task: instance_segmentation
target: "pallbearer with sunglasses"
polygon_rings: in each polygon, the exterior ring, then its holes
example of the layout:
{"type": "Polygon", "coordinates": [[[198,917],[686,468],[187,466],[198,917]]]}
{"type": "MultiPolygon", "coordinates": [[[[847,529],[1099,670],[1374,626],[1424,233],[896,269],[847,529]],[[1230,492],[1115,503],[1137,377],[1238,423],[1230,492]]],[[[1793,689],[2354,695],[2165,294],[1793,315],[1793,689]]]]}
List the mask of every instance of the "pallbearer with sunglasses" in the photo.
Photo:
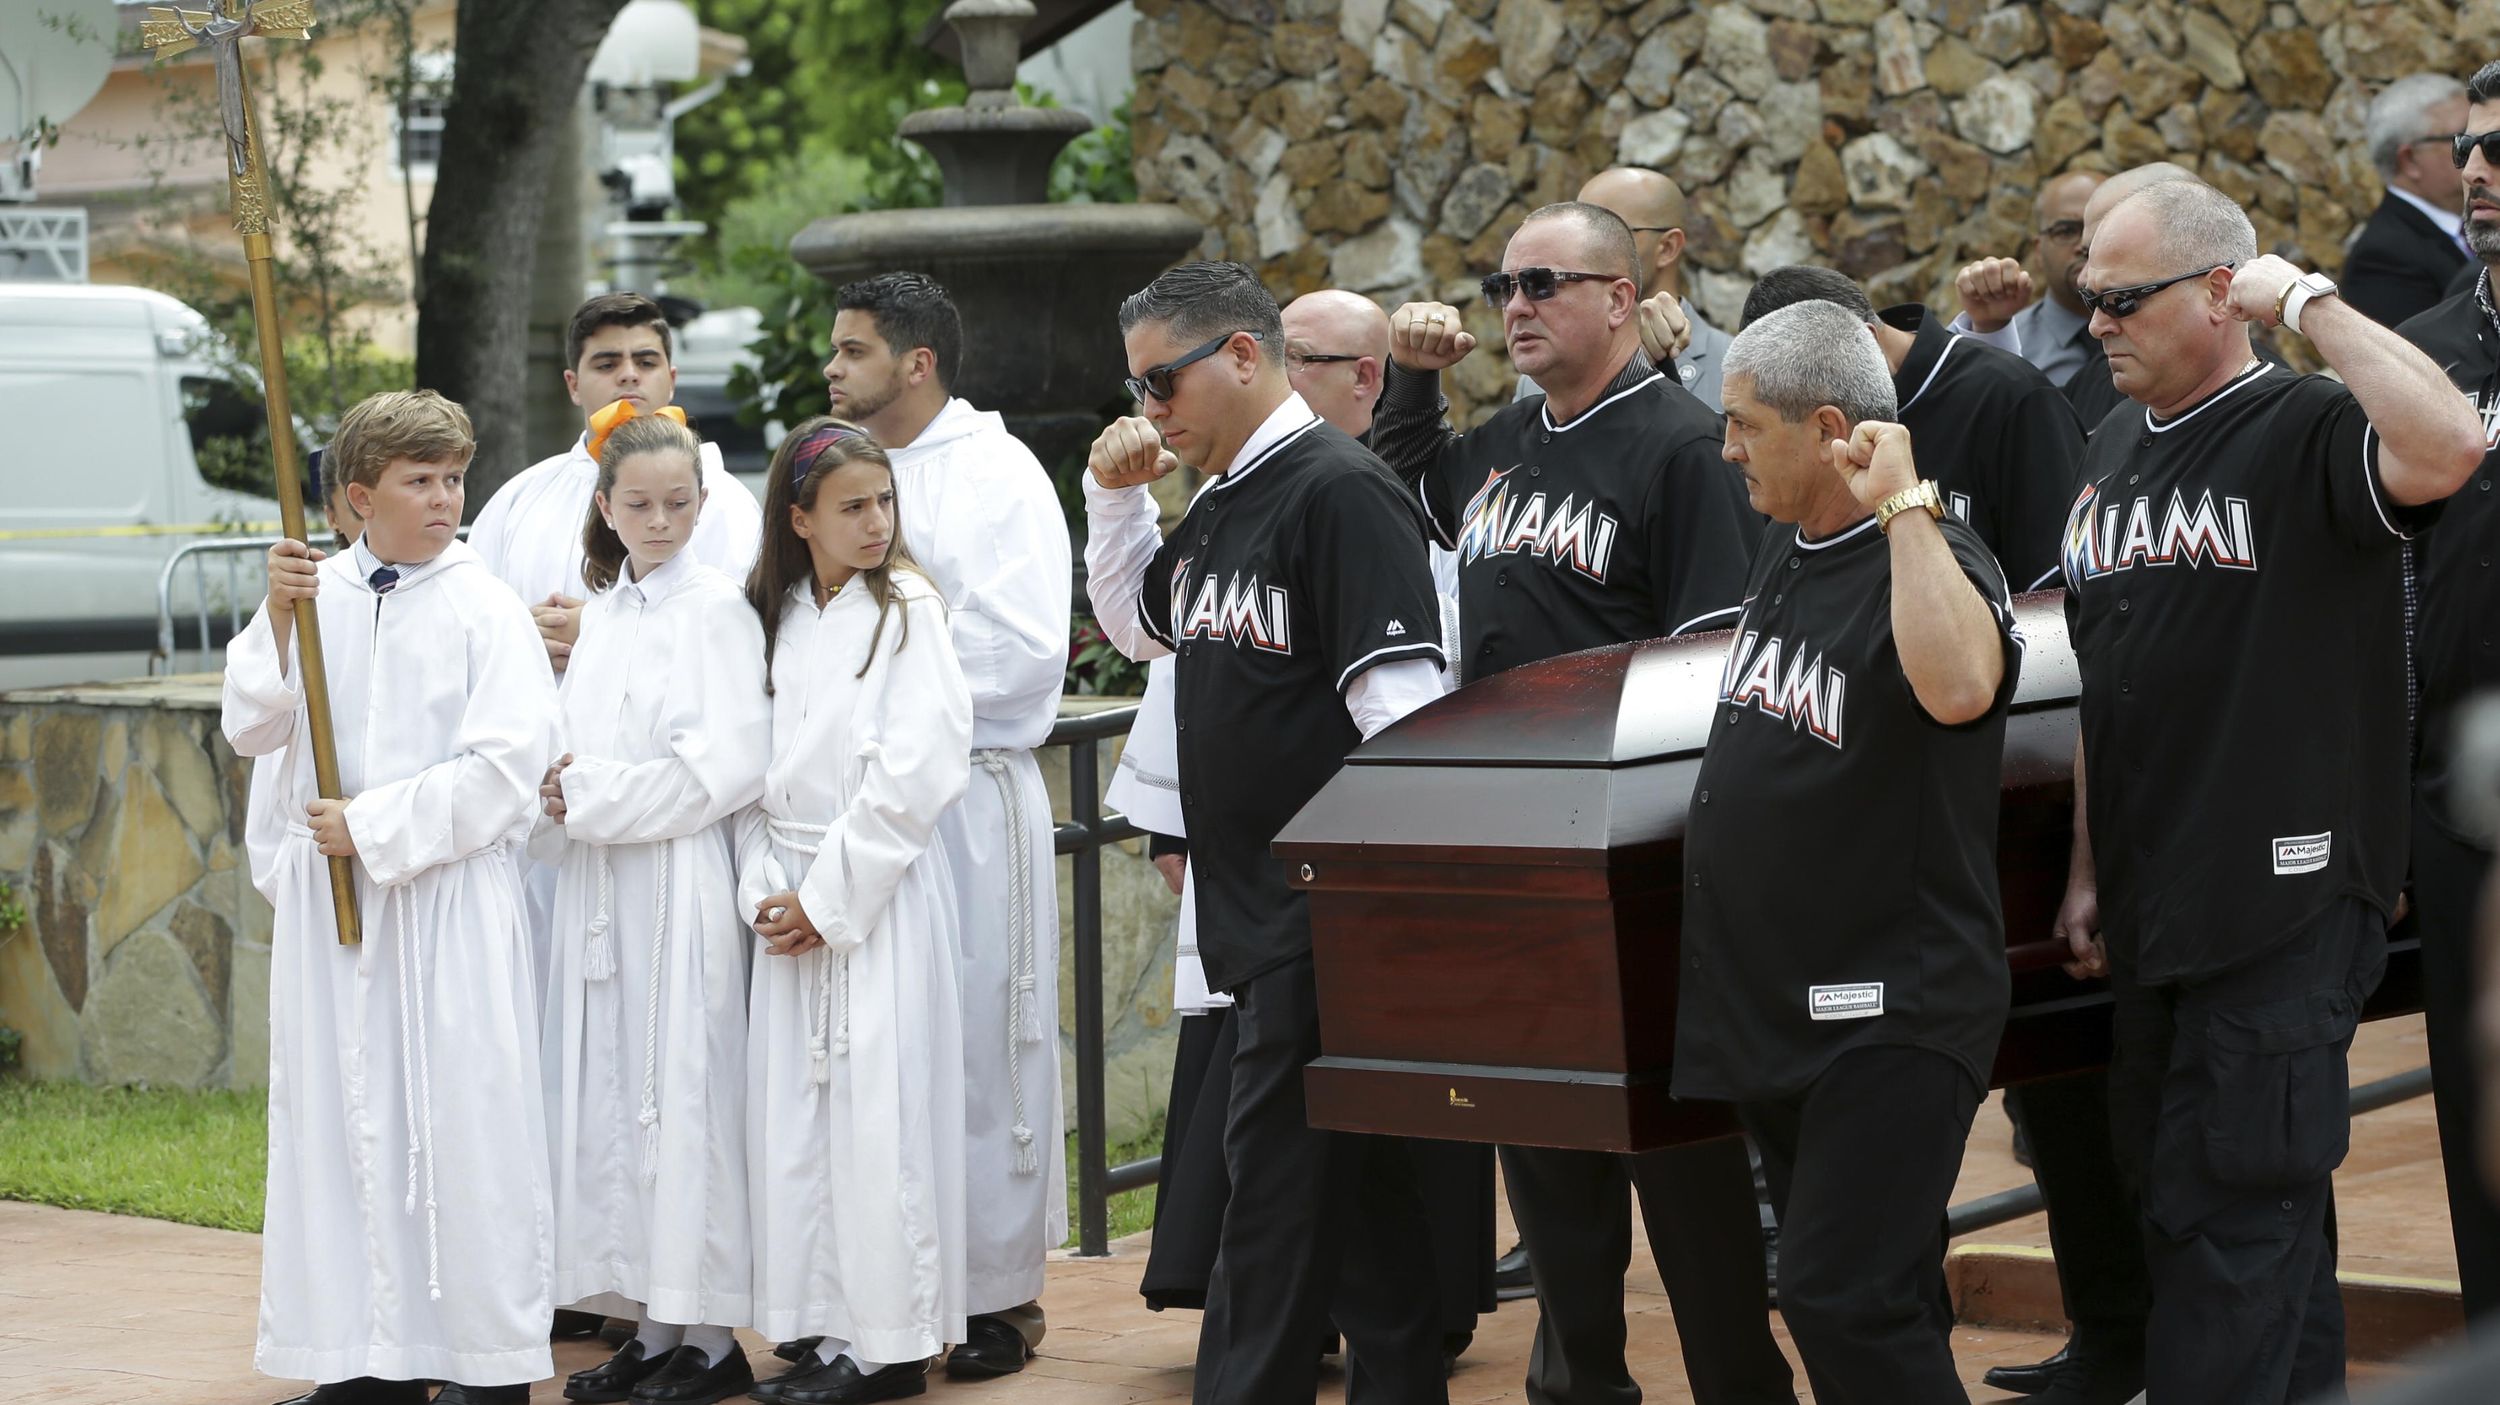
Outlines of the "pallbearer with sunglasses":
{"type": "Polygon", "coordinates": [[[1362,445],[1314,413],[1287,381],[1284,331],[1273,295],[1240,263],[1192,263],[1167,272],[1122,305],[1120,323],[1142,415],[1116,421],[1094,444],[1088,464],[1088,589],[1098,621],[1115,647],[1138,661],[1172,654],[1177,765],[1206,985],[1233,996],[1235,1041],[1223,1142],[1229,1186],[1198,1350],[1194,1390],[1199,1405],[1275,1405],[1316,1395],[1318,1336],[1331,1320],[1349,1343],[1351,1397],[1384,1405],[1443,1405],[1447,1398],[1429,1238],[1409,1156],[1395,1140],[1311,1129],[1303,1097],[1303,1067],[1320,1052],[1308,909],[1269,850],[1276,833],[1330,779],[1359,740],[1442,693],[1438,608],[1424,560],[1421,513],[1362,445]],[[1168,539],[1148,484],[1185,462],[1212,476],[1168,539]]]}
{"type": "MultiPolygon", "coordinates": [[[[1410,303],[1392,316],[1392,368],[1374,427],[1374,446],[1418,496],[1436,540],[1457,552],[1464,676],[1470,679],[1581,648],[1726,627],[1735,615],[1749,552],[1761,529],[1737,472],[1720,458],[1718,419],[1642,354],[1632,231],[1612,211],[1571,202],[1534,211],[1510,241],[1501,270],[1483,279],[1485,299],[1500,316],[1513,364],[1546,393],[1505,406],[1470,434],[1449,428],[1437,376],[1476,348],[1455,307],[1410,303]]],[[[1635,1157],[1554,1149],[1502,1148],[1504,1178],[1532,1265],[1541,1318],[1531,1364],[1530,1397],[1556,1405],[1612,1404],[1640,1398],[1624,1359],[1623,1268],[1629,1253],[1631,1188],[1638,1186],[1697,1402],[1793,1403],[1792,1375],[1769,1332],[1759,1222],[1743,1143],[1724,1140],[1635,1157]]]]}
{"type": "Polygon", "coordinates": [[[2140,1193],[2153,1295],[2145,1360],[2151,1405],[2270,1405],[2312,1398],[2341,1384],[2344,1340],[2331,1233],[2331,1175],[2348,1147],[2347,1054],[2360,1003],[2377,983],[2406,858],[2406,710],[2400,547],[2483,460],[2482,423],[2434,362],[2336,296],[2332,283],[2258,251],[2249,219],[2225,194],[2196,181],[2147,185],[2101,221],[2080,283],[2119,390],[2143,408],[2114,414],[2092,437],[2062,548],[2068,618],[2082,677],[2075,863],[2057,926],[2082,970],[2108,969],[2116,1011],[2110,1090],[2120,1173],[2140,1193]],[[2251,354],[2251,324],[2304,334],[2341,380],[2295,376],[2251,354]]]}
{"type": "MultiPolygon", "coordinates": [[[[2488,452],[2471,488],[2458,494],[2413,548],[2420,587],[2412,653],[2418,686],[2412,829],[2412,909],[2422,948],[2428,1045],[2465,1316],[2482,1331],[2500,1325],[2500,1206],[2475,1166],[2475,1149],[2493,1120],[2481,1111],[2487,1075],[2472,1052],[2473,930],[2482,879],[2491,870],[2500,835],[2472,822],[2460,745],[2462,713],[2471,697],[2500,686],[2500,652],[2489,647],[2491,621],[2500,618],[2500,513],[2500,452],[2488,452]]],[[[2500,313],[2488,269],[2500,263],[2500,63],[2478,72],[2469,86],[2466,131],[2456,139],[2468,210],[2465,232],[2479,275],[2470,289],[2403,324],[2399,332],[2441,365],[2481,412],[2487,428],[2500,418],[2500,313]]]]}

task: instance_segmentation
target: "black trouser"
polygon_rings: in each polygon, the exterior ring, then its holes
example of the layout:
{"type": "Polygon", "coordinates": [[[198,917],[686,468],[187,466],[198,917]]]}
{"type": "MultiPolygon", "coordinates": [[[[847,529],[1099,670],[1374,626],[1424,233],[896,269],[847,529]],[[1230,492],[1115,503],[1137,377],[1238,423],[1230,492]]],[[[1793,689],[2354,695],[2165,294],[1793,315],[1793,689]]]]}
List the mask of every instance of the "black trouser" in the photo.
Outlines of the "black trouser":
{"type": "Polygon", "coordinates": [[[2344,1320],[2335,1274],[2331,1175],[2349,1146],[2348,1053],[2360,1006],[2385,969],[2385,919],[2359,899],[2342,899],[2285,944],[2221,974],[2151,988],[2140,982],[2130,933],[2109,932],[2116,1044],[2109,1093],[2119,1167],[2142,1204],[2153,1299],[2145,1352],[2150,1405],[2277,1405],[2340,1389],[2344,1376],[2344,1320]]]}
{"type": "Polygon", "coordinates": [[[2107,1071],[2099,1069],[2009,1087],[2004,1102],[2031,1150],[2035,1178],[2042,1195],[2066,1314],[2089,1351],[2139,1352],[2152,1300],[2137,1204],[2119,1176],[2112,1141],[2107,1071]]]}
{"type": "Polygon", "coordinates": [[[1196,1405],[1274,1405],[1312,1400],[1317,1388],[1318,1346],[1332,1319],[1348,1342],[1348,1400],[1396,1405],[1447,1405],[1430,1243],[1408,1151],[1389,1139],[1316,1130],[1307,1125],[1303,1070],[1319,1053],[1318,1009],[1311,957],[1305,956],[1233,988],[1236,1043],[1224,1144],[1230,1187],[1198,1350],[1194,1394],[1196,1405]]]}
{"type": "Polygon", "coordinates": [[[1781,1312],[1801,1357],[1817,1405],[1927,1405],[1968,1400],[1951,1352],[1952,1314],[1944,1276],[1947,1209],[1982,1090],[1957,1062],[1932,1050],[1880,1045],[1844,1052],[1796,1099],[1738,1104],[1738,1114],[1761,1152],[1780,1224],[1779,1284],[1781,1312]]]}
{"type": "Polygon", "coordinates": [[[1540,1316],[1528,1366],[1527,1395],[1532,1405],[1633,1405],[1643,1397],[1625,1362],[1624,1277],[1631,1255],[1631,1193],[1637,1186],[1652,1250],[1671,1302],[1692,1395],[1702,1405],[1794,1405],[1792,1374],[1770,1331],[1763,1245],[1745,1143],[1734,1137],[1638,1155],[1505,1146],[1500,1151],[1504,1180],[1518,1229],[1530,1255],[1540,1316]]]}
{"type": "Polygon", "coordinates": [[[2475,920],[2493,856],[2449,837],[2430,822],[2417,801],[2412,835],[2414,930],[2420,939],[2429,1059],[2464,1310],[2475,1331],[2500,1333],[2500,1209],[2477,1166],[2481,1081],[2471,1034],[2472,1004],[2478,985],[2474,968],[2475,920]]]}

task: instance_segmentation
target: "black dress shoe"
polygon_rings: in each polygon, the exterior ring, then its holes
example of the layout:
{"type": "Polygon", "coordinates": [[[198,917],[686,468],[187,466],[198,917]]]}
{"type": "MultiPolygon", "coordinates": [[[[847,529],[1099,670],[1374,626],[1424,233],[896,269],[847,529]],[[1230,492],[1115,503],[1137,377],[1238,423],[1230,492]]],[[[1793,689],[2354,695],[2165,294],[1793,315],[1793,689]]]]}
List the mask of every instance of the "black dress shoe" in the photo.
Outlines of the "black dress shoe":
{"type": "Polygon", "coordinates": [[[821,1335],[796,1338],[791,1341],[778,1344],[774,1349],[774,1355],[785,1362],[798,1363],[811,1357],[824,1339],[821,1335]]]}
{"type": "Polygon", "coordinates": [[[1995,1389],[2022,1395],[2035,1395],[2048,1389],[2071,1359],[2072,1344],[2071,1339],[2053,1355],[2041,1361],[2028,1365],[1991,1368],[1983,1374],[1983,1384],[1995,1389]]]}
{"type": "Polygon", "coordinates": [[[559,1309],[554,1312],[550,1335],[551,1340],[585,1339],[600,1334],[607,1320],[602,1314],[566,1309],[559,1309]]]}
{"type": "Polygon", "coordinates": [[[853,1405],[922,1395],[926,1390],[927,1362],[907,1362],[887,1366],[866,1374],[846,1355],[813,1374],[806,1381],[789,1384],[774,1398],[784,1405],[853,1405]]]}
{"type": "Polygon", "coordinates": [[[2098,1338],[2088,1338],[2078,1347],[2070,1346],[2071,1355],[2050,1386],[2032,1397],[2033,1405],[2128,1405],[2145,1387],[2145,1376],[2141,1345],[2130,1343],[2116,1350],[2098,1338]]]}
{"type": "Polygon", "coordinates": [[[682,1345],[663,1359],[663,1365],[634,1388],[630,1399],[650,1405],[711,1405],[730,1396],[744,1395],[757,1383],[743,1351],[733,1345],[720,1362],[711,1362],[700,1348],[682,1345]]]}
{"type": "Polygon", "coordinates": [[[758,1382],[748,1392],[751,1398],[772,1405],[780,1400],[782,1392],[790,1386],[831,1369],[814,1355],[810,1354],[803,1357],[788,1370],[758,1382]]]}
{"type": "Polygon", "coordinates": [[[318,1385],[310,1392],[281,1403],[281,1405],[422,1405],[425,1400],[424,1386],[416,1381],[385,1380],[369,1377],[358,1377],[342,1381],[318,1385]]]}
{"type": "Polygon", "coordinates": [[[448,1382],[434,1398],[434,1405],[528,1405],[530,1385],[526,1383],[488,1386],[475,1386],[448,1382]]]}
{"type": "Polygon", "coordinates": [[[1495,1266],[1496,1301],[1516,1301],[1534,1296],[1534,1285],[1529,1256],[1522,1242],[1499,1258],[1495,1266]]]}
{"type": "Polygon", "coordinates": [[[1017,1329],[1001,1319],[990,1316],[971,1316],[967,1323],[967,1340],[953,1348],[946,1358],[946,1375],[958,1379],[989,1379],[1021,1372],[1035,1353],[1017,1329]]]}
{"type": "Polygon", "coordinates": [[[571,1374],[562,1391],[564,1399],[580,1402],[620,1402],[630,1399],[639,1383],[662,1368],[668,1357],[650,1358],[639,1340],[630,1340],[605,1363],[571,1374]]]}

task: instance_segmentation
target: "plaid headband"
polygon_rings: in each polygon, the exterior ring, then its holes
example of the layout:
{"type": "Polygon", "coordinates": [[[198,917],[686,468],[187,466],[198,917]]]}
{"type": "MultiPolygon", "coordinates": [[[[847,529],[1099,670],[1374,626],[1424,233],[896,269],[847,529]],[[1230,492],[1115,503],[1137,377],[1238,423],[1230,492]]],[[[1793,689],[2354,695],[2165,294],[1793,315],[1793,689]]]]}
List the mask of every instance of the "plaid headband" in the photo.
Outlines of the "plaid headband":
{"type": "Polygon", "coordinates": [[[802,484],[820,456],[835,444],[847,439],[868,440],[869,436],[859,430],[839,424],[830,424],[813,431],[801,440],[792,457],[792,485],[794,489],[802,484]]]}

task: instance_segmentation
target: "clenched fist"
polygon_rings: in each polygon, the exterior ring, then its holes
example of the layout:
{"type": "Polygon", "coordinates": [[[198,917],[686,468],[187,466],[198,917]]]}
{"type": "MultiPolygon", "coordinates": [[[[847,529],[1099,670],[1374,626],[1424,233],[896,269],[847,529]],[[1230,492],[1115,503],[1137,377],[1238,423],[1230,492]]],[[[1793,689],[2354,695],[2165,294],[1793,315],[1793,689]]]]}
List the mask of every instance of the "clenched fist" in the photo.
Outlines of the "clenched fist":
{"type": "Polygon", "coordinates": [[[1910,431],[1896,423],[1869,421],[1857,424],[1849,440],[1833,440],[1828,447],[1829,460],[1861,506],[1871,510],[1899,492],[1916,486],[1918,475],[1912,452],[1910,431]]]}
{"type": "Polygon", "coordinates": [[[1391,359],[1399,366],[1416,372],[1438,372],[1465,358],[1477,345],[1477,337],[1465,330],[1459,309],[1439,302],[1416,302],[1403,305],[1392,317],[1391,359]]]}
{"type": "Polygon", "coordinates": [[[2035,299],[2033,281],[2018,259],[1985,257],[1962,268],[1956,278],[1957,291],[1974,330],[1984,334],[1999,331],[2035,299]]]}
{"type": "Polygon", "coordinates": [[[2235,269],[2225,303],[2225,311],[2237,321],[2271,328],[2279,323],[2279,310],[2291,285],[2301,277],[2301,271],[2293,264],[2277,256],[2268,254],[2242,264],[2235,269]]]}
{"type": "Polygon", "coordinates": [[[1668,366],[1690,343],[1691,329],[1678,297],[1673,292],[1663,292],[1640,302],[1637,312],[1643,349],[1652,363],[1662,367],[1668,366]]]}
{"type": "Polygon", "coordinates": [[[1148,484],[1176,470],[1180,465],[1177,456],[1165,447],[1151,421],[1139,416],[1127,416],[1116,420],[1099,435],[1089,451],[1088,469],[1097,483],[1108,490],[1148,484]]]}

